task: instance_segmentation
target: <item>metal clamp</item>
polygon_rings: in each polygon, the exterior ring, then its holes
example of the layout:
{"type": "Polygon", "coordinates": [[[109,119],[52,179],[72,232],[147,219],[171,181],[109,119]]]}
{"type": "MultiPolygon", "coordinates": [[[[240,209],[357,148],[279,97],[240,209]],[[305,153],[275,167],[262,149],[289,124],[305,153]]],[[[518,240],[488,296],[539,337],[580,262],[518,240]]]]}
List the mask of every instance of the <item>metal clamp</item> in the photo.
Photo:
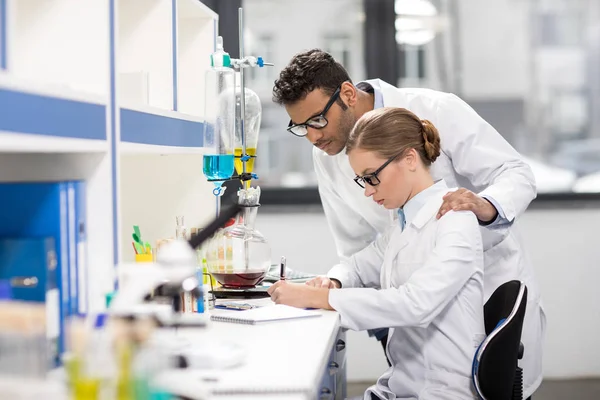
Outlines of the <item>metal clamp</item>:
{"type": "Polygon", "coordinates": [[[250,155],[244,154],[246,155],[233,156],[236,158],[242,159],[240,160],[242,161],[248,161],[252,158],[256,158],[256,155],[250,155]]]}
{"type": "Polygon", "coordinates": [[[230,178],[226,179],[209,179],[206,181],[211,182],[223,182],[236,180],[247,181],[254,179],[258,179],[258,175],[254,173],[250,173],[246,172],[238,175],[232,175],[230,178]]]}
{"type": "Polygon", "coordinates": [[[341,339],[339,339],[336,343],[335,348],[337,352],[343,351],[345,348],[345,342],[341,339]]]}
{"type": "Polygon", "coordinates": [[[252,173],[245,172],[243,173],[232,177],[232,179],[235,179],[236,178],[244,182],[247,181],[254,179],[258,179],[258,177],[256,174],[252,173]]]}

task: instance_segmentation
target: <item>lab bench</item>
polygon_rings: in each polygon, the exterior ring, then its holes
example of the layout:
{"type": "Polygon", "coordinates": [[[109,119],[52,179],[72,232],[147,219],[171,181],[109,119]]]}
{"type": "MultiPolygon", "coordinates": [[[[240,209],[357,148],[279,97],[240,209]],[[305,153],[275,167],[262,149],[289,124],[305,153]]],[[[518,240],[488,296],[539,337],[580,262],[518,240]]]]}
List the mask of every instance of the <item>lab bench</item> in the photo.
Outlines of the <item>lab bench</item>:
{"type": "MultiPolygon", "coordinates": [[[[284,400],[321,399],[344,399],[346,395],[346,343],[345,330],[341,328],[339,315],[332,311],[319,311],[320,317],[308,318],[248,325],[226,322],[211,321],[206,329],[183,329],[177,334],[194,341],[218,341],[222,343],[230,342],[244,348],[246,356],[244,362],[237,367],[194,372],[195,379],[205,382],[204,389],[211,394],[210,398],[233,400],[278,399],[284,400]]],[[[241,311],[223,310],[210,310],[213,314],[236,313],[241,311]]],[[[269,299],[259,301],[266,304],[269,299]]]]}

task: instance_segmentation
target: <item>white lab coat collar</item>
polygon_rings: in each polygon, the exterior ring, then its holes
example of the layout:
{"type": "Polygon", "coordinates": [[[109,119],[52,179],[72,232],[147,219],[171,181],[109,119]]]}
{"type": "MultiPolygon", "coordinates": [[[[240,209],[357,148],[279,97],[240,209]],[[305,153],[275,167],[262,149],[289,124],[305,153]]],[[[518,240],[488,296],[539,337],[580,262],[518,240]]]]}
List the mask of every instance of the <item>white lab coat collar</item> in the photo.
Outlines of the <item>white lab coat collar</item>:
{"type": "Polygon", "coordinates": [[[379,90],[383,96],[383,106],[386,107],[392,106],[394,107],[407,108],[408,102],[401,96],[399,94],[398,88],[397,88],[386,82],[380,79],[373,79],[365,81],[372,86],[375,90],[379,90]]]}
{"type": "Polygon", "coordinates": [[[381,108],[385,106],[384,101],[383,93],[381,91],[380,85],[373,85],[372,86],[371,81],[364,81],[357,83],[357,86],[362,83],[364,83],[372,87],[373,88],[374,104],[374,109],[376,109],[381,108]]]}
{"type": "MultiPolygon", "coordinates": [[[[384,264],[389,266],[395,265],[394,260],[403,249],[418,237],[418,232],[436,215],[443,200],[443,195],[449,190],[446,184],[442,179],[435,184],[421,192],[419,192],[424,194],[420,205],[413,201],[413,209],[409,212],[413,212],[411,220],[407,217],[404,231],[398,225],[392,234],[389,243],[389,248],[384,257],[384,264]]],[[[381,277],[381,288],[387,288],[391,287],[391,283],[392,267],[384,268],[381,277]]],[[[409,206],[410,200],[405,206],[409,206]]]]}
{"type": "MultiPolygon", "coordinates": [[[[448,191],[448,187],[443,179],[436,182],[431,186],[422,191],[409,200],[404,206],[403,209],[405,217],[406,225],[410,224],[414,221],[422,207],[426,205],[431,198],[435,196],[441,191],[448,191]]],[[[422,226],[425,221],[418,220],[418,225],[422,226]]]]}

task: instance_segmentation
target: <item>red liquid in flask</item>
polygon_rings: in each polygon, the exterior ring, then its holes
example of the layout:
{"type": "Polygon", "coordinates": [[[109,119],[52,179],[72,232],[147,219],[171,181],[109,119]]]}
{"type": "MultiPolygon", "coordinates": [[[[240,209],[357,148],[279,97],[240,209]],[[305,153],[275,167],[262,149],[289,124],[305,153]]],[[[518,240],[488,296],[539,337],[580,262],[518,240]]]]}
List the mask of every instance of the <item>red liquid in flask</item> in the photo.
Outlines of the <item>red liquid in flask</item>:
{"type": "Polygon", "coordinates": [[[266,271],[247,271],[249,272],[231,273],[211,273],[216,280],[220,283],[226,288],[251,288],[255,286],[261,282],[266,275],[266,271]]]}

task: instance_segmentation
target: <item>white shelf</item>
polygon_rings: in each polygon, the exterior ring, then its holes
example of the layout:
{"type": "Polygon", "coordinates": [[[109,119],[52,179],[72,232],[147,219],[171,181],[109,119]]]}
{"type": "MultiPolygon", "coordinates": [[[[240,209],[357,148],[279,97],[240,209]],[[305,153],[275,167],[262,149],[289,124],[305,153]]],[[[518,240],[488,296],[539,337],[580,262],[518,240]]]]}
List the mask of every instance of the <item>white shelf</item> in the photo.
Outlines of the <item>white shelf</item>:
{"type": "Polygon", "coordinates": [[[123,142],[119,146],[121,155],[144,155],[144,154],[148,155],[152,154],[157,155],[172,155],[185,154],[189,155],[194,154],[204,154],[205,149],[201,147],[188,147],[166,146],[137,143],[123,142]]]}
{"type": "Polygon", "coordinates": [[[192,122],[203,123],[204,119],[198,116],[189,114],[182,112],[170,110],[167,110],[156,107],[144,105],[126,104],[121,104],[121,109],[129,110],[142,113],[155,115],[159,117],[172,118],[176,119],[180,119],[192,122]]]}
{"type": "Polygon", "coordinates": [[[61,85],[76,91],[98,95],[107,98],[109,93],[109,47],[108,0],[54,0],[50,1],[28,0],[7,0],[7,59],[8,69],[16,76],[36,83],[61,85]]]}
{"type": "Polygon", "coordinates": [[[118,29],[117,46],[117,97],[119,102],[147,105],[169,110],[173,109],[173,66],[174,62],[173,51],[173,5],[172,0],[117,0],[117,12],[118,29]]]}
{"type": "Polygon", "coordinates": [[[96,152],[106,150],[106,106],[101,96],[65,89],[57,85],[34,83],[6,74],[0,74],[0,151],[83,152],[96,152]]]}
{"type": "Polygon", "coordinates": [[[0,153],[0,182],[39,181],[55,181],[89,179],[105,155],[104,153],[40,153],[34,152],[12,153],[0,153]]]}
{"type": "Polygon", "coordinates": [[[120,111],[121,153],[148,153],[151,148],[153,153],[197,153],[203,142],[203,120],[198,117],[177,112],[148,107],[122,107],[120,111]]]}
{"type": "Polygon", "coordinates": [[[0,152],[7,153],[105,153],[108,149],[107,141],[101,140],[69,138],[32,134],[28,134],[0,131],[0,152]]]}
{"type": "Polygon", "coordinates": [[[19,92],[42,96],[51,97],[58,99],[104,105],[108,104],[106,96],[74,89],[68,85],[52,82],[43,82],[33,79],[25,78],[16,73],[0,72],[0,90],[4,89],[19,92]]]}
{"type": "Polygon", "coordinates": [[[178,110],[187,113],[200,116],[204,114],[204,82],[205,72],[210,66],[210,55],[215,49],[215,37],[217,29],[217,15],[197,0],[178,0],[177,19],[177,80],[178,110]]]}

